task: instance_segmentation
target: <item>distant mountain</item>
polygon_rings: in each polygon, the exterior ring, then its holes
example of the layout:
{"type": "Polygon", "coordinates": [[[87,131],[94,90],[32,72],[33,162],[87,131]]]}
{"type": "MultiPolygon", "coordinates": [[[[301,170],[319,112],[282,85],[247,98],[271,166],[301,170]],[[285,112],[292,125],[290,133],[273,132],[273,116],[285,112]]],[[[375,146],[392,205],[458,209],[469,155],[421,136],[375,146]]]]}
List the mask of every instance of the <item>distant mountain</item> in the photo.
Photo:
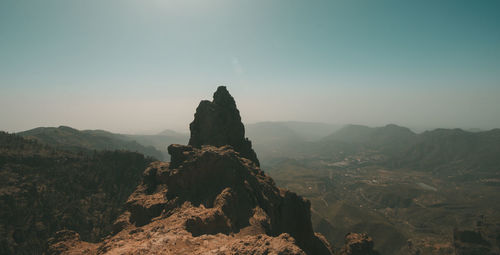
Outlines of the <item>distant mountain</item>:
{"type": "Polygon", "coordinates": [[[374,127],[376,128],[358,125],[349,125],[326,137],[322,141],[323,143],[332,144],[338,143],[339,145],[350,147],[348,148],[355,151],[364,150],[375,150],[386,153],[393,154],[405,149],[413,143],[417,135],[408,128],[399,126],[392,124],[390,124],[383,127],[374,127]]]}
{"type": "Polygon", "coordinates": [[[144,146],[151,146],[155,148],[162,153],[162,157],[159,159],[165,160],[170,160],[170,155],[168,154],[167,147],[172,144],[186,144],[189,140],[189,135],[187,134],[179,133],[175,131],[167,130],[155,135],[122,135],[128,139],[135,141],[144,146]]]}
{"type": "Polygon", "coordinates": [[[360,155],[381,154],[389,165],[427,170],[453,166],[462,169],[473,169],[492,170],[500,164],[500,129],[477,132],[470,132],[459,129],[438,129],[417,134],[406,128],[391,124],[383,127],[371,127],[356,125],[348,125],[318,142],[313,144],[308,147],[312,154],[316,153],[320,155],[360,155]]]}
{"type": "Polygon", "coordinates": [[[315,122],[286,121],[278,121],[276,122],[260,122],[246,125],[247,134],[250,138],[262,140],[268,137],[272,137],[276,140],[291,139],[299,139],[305,141],[316,141],[339,129],[339,125],[315,122]]]}
{"type": "Polygon", "coordinates": [[[254,124],[250,124],[246,126],[246,135],[252,142],[253,146],[261,159],[265,161],[268,157],[276,157],[293,154],[293,150],[302,143],[304,142],[304,138],[294,130],[282,123],[268,122],[262,122],[254,124]]]}
{"type": "Polygon", "coordinates": [[[34,139],[42,143],[55,147],[73,151],[90,150],[124,150],[136,152],[159,159],[163,159],[163,154],[152,146],[144,146],[135,141],[133,137],[125,135],[116,134],[102,130],[85,130],[81,131],[67,126],[61,126],[59,127],[41,127],[18,133],[16,134],[29,139],[34,139]]]}
{"type": "MultiPolygon", "coordinates": [[[[121,150],[136,151],[161,160],[169,160],[170,155],[168,154],[167,147],[171,144],[187,144],[189,140],[189,134],[178,132],[168,129],[154,135],[142,135],[118,134],[102,130],[79,130],[65,126],[58,127],[42,127],[18,133],[20,135],[27,138],[34,139],[43,143],[61,148],[73,150],[79,150],[83,148],[87,150],[121,150]]],[[[259,157],[265,161],[268,158],[293,155],[300,153],[307,147],[305,144],[318,140],[337,130],[339,126],[323,123],[288,121],[283,122],[262,122],[245,125],[246,136],[251,140],[259,157]]]]}
{"type": "Polygon", "coordinates": [[[189,135],[185,133],[181,133],[170,129],[167,129],[157,134],[157,136],[161,136],[176,137],[185,137],[189,135]]]}
{"type": "Polygon", "coordinates": [[[245,127],[246,135],[251,141],[260,159],[264,162],[271,158],[296,156],[303,153],[309,142],[318,140],[324,137],[338,129],[338,126],[330,124],[322,123],[287,121],[285,122],[260,122],[246,125],[245,127]]]}
{"type": "Polygon", "coordinates": [[[411,166],[412,168],[425,169],[440,167],[453,168],[456,170],[469,170],[473,169],[487,171],[499,171],[500,159],[500,129],[494,129],[489,131],[475,132],[470,132],[459,129],[437,129],[432,131],[427,131],[417,136],[413,145],[403,152],[399,158],[393,160],[400,165],[411,166]]]}

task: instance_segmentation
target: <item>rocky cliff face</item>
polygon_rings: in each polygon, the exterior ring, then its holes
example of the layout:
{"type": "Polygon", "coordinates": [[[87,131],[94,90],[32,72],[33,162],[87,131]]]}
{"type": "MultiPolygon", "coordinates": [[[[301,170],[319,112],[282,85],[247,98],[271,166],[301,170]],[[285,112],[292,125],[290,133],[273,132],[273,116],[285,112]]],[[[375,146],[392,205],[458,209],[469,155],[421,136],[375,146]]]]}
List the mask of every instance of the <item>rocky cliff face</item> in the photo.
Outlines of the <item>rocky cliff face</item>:
{"type": "Polygon", "coordinates": [[[192,132],[189,145],[171,145],[168,149],[172,162],[154,162],[144,172],[142,182],[130,196],[125,206],[126,211],[117,219],[113,227],[114,234],[99,243],[88,243],[80,240],[77,233],[69,231],[59,232],[56,237],[50,240],[51,252],[55,254],[77,254],[83,252],[91,254],[313,254],[324,255],[333,254],[329,244],[321,235],[314,233],[311,222],[310,202],[292,192],[276,187],[274,181],[260,169],[256,155],[248,139],[244,139],[244,128],[234,100],[224,87],[219,87],[215,93],[213,102],[202,101],[197,109],[194,120],[190,127],[192,132]]]}
{"type": "MultiPolygon", "coordinates": [[[[170,144],[168,151],[171,156],[171,162],[154,162],[144,171],[142,182],[129,197],[125,205],[125,210],[113,224],[113,234],[98,243],[90,243],[81,240],[77,232],[66,230],[60,231],[49,241],[51,254],[230,254],[332,255],[332,249],[324,237],[313,231],[311,220],[311,205],[309,201],[288,190],[278,188],[272,179],[260,169],[258,160],[249,140],[244,137],[244,128],[234,100],[224,87],[219,87],[215,93],[213,102],[202,101],[196,111],[195,118],[191,125],[191,137],[189,145],[170,144]]],[[[372,239],[364,234],[348,234],[341,255],[374,254],[372,239]]]]}
{"type": "Polygon", "coordinates": [[[251,160],[258,165],[260,165],[255,152],[252,148],[251,142],[245,136],[245,130],[241,120],[240,114],[233,97],[232,97],[224,86],[219,86],[213,97],[213,101],[202,100],[196,110],[195,117],[193,121],[190,125],[191,136],[188,144],[198,148],[202,145],[209,145],[218,146],[231,145],[235,151],[239,152],[241,156],[251,160]]]}
{"type": "Polygon", "coordinates": [[[172,145],[168,148],[172,159],[171,163],[161,162],[152,163],[144,172],[143,182],[129,198],[126,204],[127,211],[119,217],[115,223],[114,230],[116,234],[98,244],[90,244],[78,240],[78,236],[73,233],[60,234],[62,241],[55,239],[51,241],[53,253],[73,254],[85,248],[93,254],[159,254],[267,254],[275,252],[281,254],[332,254],[329,245],[322,236],[313,232],[310,216],[310,203],[294,193],[276,187],[272,179],[251,161],[242,157],[231,146],[203,146],[199,149],[191,146],[172,145]]]}

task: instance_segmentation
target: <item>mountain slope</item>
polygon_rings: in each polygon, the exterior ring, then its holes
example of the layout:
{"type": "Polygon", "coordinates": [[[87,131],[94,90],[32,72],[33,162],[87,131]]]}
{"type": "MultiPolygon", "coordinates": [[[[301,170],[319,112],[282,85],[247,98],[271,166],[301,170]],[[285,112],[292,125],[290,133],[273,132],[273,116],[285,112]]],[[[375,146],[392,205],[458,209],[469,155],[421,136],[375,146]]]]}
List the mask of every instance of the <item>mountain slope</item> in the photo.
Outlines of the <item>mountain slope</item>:
{"type": "Polygon", "coordinates": [[[57,231],[66,228],[78,230],[83,240],[95,242],[111,232],[113,220],[122,212],[121,206],[140,180],[142,169],[148,165],[150,160],[137,153],[116,151],[98,152],[91,154],[66,151],[44,145],[32,140],[28,140],[16,135],[0,132],[0,254],[44,254],[48,248],[47,239],[57,231]]]}
{"type": "Polygon", "coordinates": [[[51,146],[73,151],[92,150],[124,150],[136,152],[159,159],[163,158],[163,154],[152,146],[144,146],[130,139],[128,136],[116,134],[101,130],[87,130],[81,131],[65,126],[61,126],[59,127],[41,127],[19,133],[17,134],[29,139],[34,139],[40,142],[51,146]]]}
{"type": "Polygon", "coordinates": [[[379,127],[373,128],[365,126],[355,125],[349,125],[330,135],[321,140],[323,141],[321,142],[333,144],[337,143],[345,146],[349,145],[352,150],[377,150],[386,153],[393,154],[399,152],[400,150],[408,148],[414,141],[417,135],[407,128],[398,126],[393,124],[390,124],[383,127],[379,127]]]}
{"type": "Polygon", "coordinates": [[[169,160],[170,156],[168,153],[167,149],[170,144],[186,144],[189,140],[189,135],[169,130],[167,130],[155,135],[134,135],[124,134],[123,136],[127,139],[134,141],[144,146],[153,146],[156,150],[160,151],[162,155],[161,160],[169,160]]]}
{"type": "Polygon", "coordinates": [[[416,139],[415,144],[404,151],[400,157],[394,160],[397,165],[410,167],[415,169],[430,170],[439,168],[446,169],[454,168],[456,170],[473,170],[477,172],[498,172],[500,163],[500,133],[500,129],[480,132],[469,132],[459,129],[437,129],[432,131],[427,131],[419,135],[416,139]]]}
{"type": "Polygon", "coordinates": [[[420,170],[457,169],[488,171],[498,171],[497,167],[500,163],[500,130],[496,129],[488,131],[476,132],[470,132],[459,129],[438,129],[416,134],[407,128],[391,125],[374,128],[356,125],[349,125],[315,143],[310,143],[307,148],[310,156],[315,154],[335,160],[341,160],[347,157],[354,157],[364,161],[369,161],[373,158],[377,158],[376,163],[394,167],[403,167],[420,170]]]}

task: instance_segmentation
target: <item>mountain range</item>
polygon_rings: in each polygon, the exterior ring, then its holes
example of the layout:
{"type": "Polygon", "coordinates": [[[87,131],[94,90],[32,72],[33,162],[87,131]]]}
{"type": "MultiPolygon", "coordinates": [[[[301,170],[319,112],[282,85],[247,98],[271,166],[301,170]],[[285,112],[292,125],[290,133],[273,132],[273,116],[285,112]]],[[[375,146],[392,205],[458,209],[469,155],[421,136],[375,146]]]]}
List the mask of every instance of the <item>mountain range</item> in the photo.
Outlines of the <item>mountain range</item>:
{"type": "MultiPolygon", "coordinates": [[[[49,250],[55,254],[67,251],[115,251],[121,240],[130,240],[129,252],[138,251],[135,246],[163,240],[169,231],[177,231],[176,242],[187,239],[203,248],[191,250],[193,254],[201,254],[215,248],[224,255],[228,249],[243,252],[290,251],[284,254],[317,254],[312,247],[319,246],[325,255],[331,250],[345,254],[355,254],[356,247],[363,247],[364,254],[376,254],[375,248],[386,254],[489,254],[494,254],[499,248],[500,225],[495,213],[497,209],[484,206],[496,199],[495,192],[499,182],[500,129],[470,132],[459,129],[438,129],[417,133],[408,128],[391,124],[381,127],[354,125],[340,126],[321,123],[299,122],[262,122],[243,126],[233,98],[223,87],[215,93],[213,101],[203,100],[190,127],[191,135],[168,130],[155,135],[117,134],[102,130],[77,130],[67,126],[37,128],[15,134],[0,133],[0,164],[2,180],[0,194],[2,246],[1,254],[41,254],[49,250]],[[223,246],[204,246],[205,242],[196,237],[223,233],[236,237],[211,239],[223,246]],[[278,188],[261,167],[279,184],[310,199],[310,204],[278,188]],[[242,204],[246,212],[237,212],[232,198],[255,197],[242,204]],[[280,206],[302,211],[301,215],[280,211],[280,206]],[[207,194],[194,188],[199,186],[214,188],[207,194]],[[247,189],[239,190],[242,183],[259,183],[247,189]],[[172,162],[146,166],[155,159],[172,162]],[[249,246],[245,244],[262,240],[264,246],[249,246]],[[183,176],[182,169],[191,169],[193,176],[183,176]],[[228,177],[240,168],[237,180],[228,177]],[[178,226],[177,218],[191,215],[178,226]],[[167,232],[156,230],[173,223],[167,232]],[[142,235],[144,229],[159,236],[142,235]],[[300,228],[287,227],[298,220],[300,228]],[[204,166],[219,174],[205,173],[204,166]],[[348,231],[367,232],[371,235],[352,233],[348,231]],[[287,219],[279,224],[278,215],[287,219]],[[111,239],[101,239],[106,235],[112,235],[111,239]],[[451,217],[456,220],[435,220],[451,217]],[[201,173],[204,178],[194,178],[201,173]],[[315,234],[311,229],[324,235],[315,234]]],[[[172,252],[182,252],[187,246],[174,246],[172,252]]],[[[161,253],[162,245],[148,251],[161,253]]]]}
{"type": "MultiPolygon", "coordinates": [[[[265,164],[270,164],[280,158],[288,158],[315,157],[341,160],[347,156],[363,154],[365,159],[369,158],[368,154],[377,158],[378,163],[383,163],[397,167],[417,168],[423,170],[429,170],[449,167],[452,163],[463,167],[479,169],[483,171],[492,170],[500,163],[499,155],[500,151],[500,129],[472,132],[459,129],[437,129],[417,134],[408,128],[391,124],[381,127],[371,127],[359,125],[347,125],[341,128],[332,124],[303,122],[260,122],[246,125],[246,133],[252,140],[254,146],[265,164]]],[[[161,160],[169,160],[167,148],[170,144],[179,143],[187,143],[189,136],[183,133],[179,133],[168,129],[156,135],[141,135],[117,134],[102,130],[78,130],[64,126],[58,127],[42,127],[16,133],[26,138],[35,139],[41,143],[64,149],[74,150],[121,150],[134,151],[161,160]]]]}

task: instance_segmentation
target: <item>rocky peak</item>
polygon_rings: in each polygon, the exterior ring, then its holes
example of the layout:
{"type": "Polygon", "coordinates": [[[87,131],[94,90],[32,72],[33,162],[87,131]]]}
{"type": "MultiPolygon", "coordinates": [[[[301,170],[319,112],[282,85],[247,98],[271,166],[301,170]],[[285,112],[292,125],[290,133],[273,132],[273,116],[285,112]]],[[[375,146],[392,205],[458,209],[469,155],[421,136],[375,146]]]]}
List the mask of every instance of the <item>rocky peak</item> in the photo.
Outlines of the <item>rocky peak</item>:
{"type": "Polygon", "coordinates": [[[125,212],[117,218],[113,226],[113,234],[97,244],[92,244],[81,241],[75,232],[61,232],[59,236],[50,241],[51,252],[55,254],[77,254],[83,252],[90,254],[236,254],[332,255],[331,247],[323,236],[312,230],[310,202],[294,193],[277,187],[272,179],[260,169],[257,158],[248,140],[244,138],[244,128],[234,100],[224,87],[219,87],[212,102],[202,101],[196,110],[195,119],[191,125],[191,139],[189,145],[170,145],[168,149],[171,156],[171,162],[154,162],[144,171],[142,182],[129,197],[125,206],[125,212]]]}
{"type": "Polygon", "coordinates": [[[228,145],[232,146],[235,151],[239,152],[241,156],[251,160],[258,165],[260,165],[255,152],[252,148],[251,142],[245,136],[245,130],[238,110],[234,99],[227,90],[225,86],[219,86],[213,96],[213,101],[202,100],[196,110],[193,121],[190,125],[191,136],[188,144],[199,149],[203,145],[221,146],[228,145]]]}
{"type": "Polygon", "coordinates": [[[254,254],[306,254],[331,255],[332,251],[324,237],[312,231],[310,203],[295,193],[276,187],[274,181],[249,159],[244,158],[230,146],[204,146],[197,148],[187,145],[170,145],[169,150],[173,162],[154,162],[144,172],[143,181],[129,198],[126,204],[126,212],[119,217],[113,226],[115,234],[95,245],[79,241],[76,235],[72,234],[71,240],[51,240],[52,253],[71,254],[85,248],[89,253],[110,254],[254,254]]]}
{"type": "Polygon", "coordinates": [[[213,96],[213,103],[218,105],[223,106],[230,108],[236,108],[236,104],[234,99],[230,94],[225,86],[219,86],[213,96]]]}

